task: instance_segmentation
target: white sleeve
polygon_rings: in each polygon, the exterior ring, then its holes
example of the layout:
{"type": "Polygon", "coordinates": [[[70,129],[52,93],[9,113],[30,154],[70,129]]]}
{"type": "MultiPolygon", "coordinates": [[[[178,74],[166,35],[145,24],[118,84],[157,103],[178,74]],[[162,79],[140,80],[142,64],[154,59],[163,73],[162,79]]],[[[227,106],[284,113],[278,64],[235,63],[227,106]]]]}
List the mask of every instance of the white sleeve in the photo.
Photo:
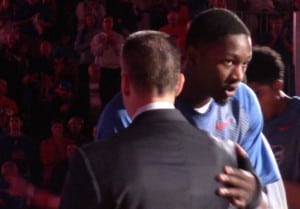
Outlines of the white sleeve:
{"type": "Polygon", "coordinates": [[[266,185],[267,195],[268,200],[270,209],[288,209],[286,195],[284,185],[282,179],[280,179],[280,180],[273,183],[269,184],[266,185]]]}

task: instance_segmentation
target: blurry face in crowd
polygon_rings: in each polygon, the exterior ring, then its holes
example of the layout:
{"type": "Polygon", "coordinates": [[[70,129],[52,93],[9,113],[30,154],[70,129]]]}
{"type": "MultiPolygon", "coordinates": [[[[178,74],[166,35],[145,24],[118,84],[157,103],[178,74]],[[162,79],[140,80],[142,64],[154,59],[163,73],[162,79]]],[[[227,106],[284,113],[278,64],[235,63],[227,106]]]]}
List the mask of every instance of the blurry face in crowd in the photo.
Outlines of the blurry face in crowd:
{"type": "Polygon", "coordinates": [[[175,26],[177,25],[178,21],[178,14],[174,11],[171,12],[170,11],[167,17],[168,21],[168,22],[170,25],[175,26]]]}
{"type": "Polygon", "coordinates": [[[63,124],[58,122],[56,122],[52,124],[51,128],[51,132],[54,137],[59,137],[63,136],[64,128],[63,124]]]}
{"type": "Polygon", "coordinates": [[[84,122],[81,118],[73,117],[68,121],[68,127],[71,132],[80,132],[81,128],[82,129],[84,122]]]}
{"type": "Polygon", "coordinates": [[[9,118],[9,129],[12,130],[17,131],[21,130],[23,124],[21,119],[19,117],[15,117],[13,116],[9,118]]]}
{"type": "Polygon", "coordinates": [[[218,104],[225,104],[229,97],[233,96],[239,83],[243,80],[246,69],[252,55],[252,46],[250,37],[243,34],[238,34],[236,35],[228,35],[221,39],[215,42],[202,44],[201,46],[193,46],[189,47],[187,60],[188,66],[186,71],[195,89],[201,89],[200,94],[195,93],[194,97],[205,98],[213,97],[218,104]]]}
{"type": "Polygon", "coordinates": [[[274,18],[276,19],[272,19],[270,22],[270,25],[271,29],[274,33],[279,34],[281,32],[283,24],[283,20],[279,18],[274,18]]]}
{"type": "Polygon", "coordinates": [[[20,37],[18,32],[16,31],[10,31],[6,36],[6,43],[10,48],[14,47],[19,40],[20,37]]]}
{"type": "Polygon", "coordinates": [[[103,21],[102,28],[103,26],[103,30],[104,32],[108,32],[112,31],[113,27],[113,21],[112,17],[105,17],[103,21]]]}
{"type": "Polygon", "coordinates": [[[40,51],[41,55],[48,56],[51,54],[52,50],[52,46],[50,42],[46,41],[42,41],[40,45],[40,51]]]}
{"type": "Polygon", "coordinates": [[[87,27],[90,28],[94,26],[95,26],[96,22],[96,17],[94,15],[90,14],[85,17],[85,22],[87,27]]]}

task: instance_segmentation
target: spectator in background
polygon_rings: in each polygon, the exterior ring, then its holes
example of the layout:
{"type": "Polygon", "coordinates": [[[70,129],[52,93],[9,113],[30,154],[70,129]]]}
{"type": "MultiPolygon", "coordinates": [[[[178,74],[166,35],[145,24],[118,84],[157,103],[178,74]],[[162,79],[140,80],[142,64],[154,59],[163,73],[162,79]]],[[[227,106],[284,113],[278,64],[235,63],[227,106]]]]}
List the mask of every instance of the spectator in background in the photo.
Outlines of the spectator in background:
{"type": "Polygon", "coordinates": [[[69,62],[75,64],[73,65],[77,65],[79,60],[75,50],[74,49],[74,35],[75,37],[76,33],[77,32],[73,33],[68,30],[64,30],[63,32],[59,34],[59,36],[53,43],[53,50],[54,54],[59,54],[64,56],[68,61],[69,62]]]}
{"type": "Polygon", "coordinates": [[[42,3],[37,0],[25,0],[24,2],[16,7],[14,15],[14,23],[18,28],[21,34],[25,36],[30,40],[31,46],[37,47],[34,44],[36,40],[34,39],[44,37],[47,33],[46,31],[50,29],[52,27],[53,21],[53,17],[49,5],[45,4],[42,3]]]}
{"type": "Polygon", "coordinates": [[[54,69],[53,68],[54,59],[53,46],[53,42],[52,42],[48,40],[41,40],[38,45],[38,52],[34,58],[32,65],[32,71],[38,74],[39,78],[43,73],[53,74],[54,69]]]}
{"type": "Polygon", "coordinates": [[[5,44],[1,45],[0,48],[0,77],[5,79],[7,82],[8,90],[7,95],[13,99],[19,104],[20,103],[21,91],[20,84],[22,79],[23,73],[27,71],[27,68],[25,71],[26,66],[22,66],[21,60],[19,60],[20,52],[20,45],[23,40],[21,40],[21,36],[18,30],[14,28],[10,30],[5,35],[5,44]]]}
{"type": "Polygon", "coordinates": [[[106,14],[106,10],[103,4],[98,0],[83,0],[77,3],[77,4],[75,13],[77,18],[77,30],[81,30],[84,29],[85,25],[85,18],[88,13],[93,14],[96,18],[96,25],[101,27],[101,23],[103,22],[103,19],[106,14]]]}
{"type": "Polygon", "coordinates": [[[261,106],[264,119],[264,127],[263,132],[270,143],[277,161],[281,174],[284,180],[287,195],[288,203],[291,209],[295,209],[300,208],[300,200],[298,194],[300,194],[300,112],[300,98],[296,96],[291,97],[284,92],[284,74],[285,66],[279,53],[272,49],[266,46],[260,47],[258,46],[253,49],[253,56],[246,72],[247,80],[248,85],[253,89],[257,96],[261,106]]]}
{"type": "Polygon", "coordinates": [[[65,137],[65,130],[63,121],[57,119],[53,119],[55,120],[52,120],[50,125],[51,133],[50,137],[43,139],[40,144],[40,160],[42,167],[42,172],[41,181],[39,184],[42,188],[51,190],[52,187],[55,182],[52,181],[53,174],[55,166],[63,162],[67,159],[67,156],[65,150],[67,145],[70,144],[74,143],[72,139],[65,137]]]}
{"type": "Polygon", "coordinates": [[[95,64],[98,64],[100,66],[101,70],[100,88],[102,92],[101,96],[103,107],[120,89],[120,75],[121,71],[120,66],[120,53],[121,47],[124,42],[124,39],[122,35],[114,31],[113,27],[114,25],[113,16],[105,16],[103,20],[102,27],[103,31],[95,35],[92,40],[90,44],[91,48],[91,51],[95,57],[95,64]]]}
{"type": "Polygon", "coordinates": [[[9,115],[14,115],[12,114],[18,113],[18,108],[19,110],[17,103],[12,99],[7,96],[7,81],[4,79],[0,78],[0,108],[1,110],[9,115]]]}
{"type": "Polygon", "coordinates": [[[293,62],[292,57],[293,59],[293,47],[292,42],[293,38],[292,34],[292,17],[290,14],[286,14],[282,16],[272,16],[269,21],[270,30],[262,38],[261,45],[266,45],[270,47],[276,51],[280,54],[285,65],[284,78],[284,91],[291,94],[294,94],[294,86],[291,80],[294,76],[293,62]]]}
{"type": "Polygon", "coordinates": [[[87,82],[88,78],[88,68],[89,64],[94,63],[94,56],[91,51],[90,47],[90,43],[92,39],[96,34],[100,32],[99,26],[97,26],[96,21],[96,16],[92,13],[87,13],[85,17],[84,27],[78,31],[77,30],[76,38],[74,44],[74,48],[77,53],[79,56],[78,70],[79,70],[80,83],[82,83],[87,82]]]}
{"type": "Polygon", "coordinates": [[[159,31],[164,32],[170,35],[177,46],[180,47],[180,43],[182,39],[186,36],[187,28],[187,26],[179,23],[179,15],[177,11],[175,10],[170,10],[168,13],[167,17],[168,23],[160,28],[159,31]]]}
{"type": "Polygon", "coordinates": [[[152,3],[149,9],[150,18],[149,25],[150,23],[149,29],[155,30],[159,30],[163,25],[167,23],[167,18],[168,9],[165,1],[163,0],[155,0],[157,1],[152,1],[152,3]]]}
{"type": "Polygon", "coordinates": [[[102,109],[102,102],[101,93],[102,91],[100,82],[101,78],[101,70],[99,65],[93,63],[89,65],[88,70],[88,80],[85,82],[81,83],[80,89],[76,99],[77,100],[79,104],[78,111],[77,113],[83,117],[87,123],[88,126],[92,126],[95,124],[102,109]]]}
{"type": "Polygon", "coordinates": [[[263,24],[263,19],[264,19],[266,15],[270,15],[275,13],[276,9],[274,5],[273,0],[239,0],[238,3],[239,3],[239,7],[242,7],[242,10],[245,11],[243,17],[243,19],[250,30],[252,34],[252,38],[255,43],[260,40],[260,33],[262,29],[261,30],[260,24],[263,24]]]}
{"type": "Polygon", "coordinates": [[[7,84],[6,80],[0,78],[0,133],[6,132],[7,131],[7,127],[8,117],[11,115],[18,113],[19,109],[19,108],[16,102],[12,99],[7,96],[7,84]]]}
{"type": "Polygon", "coordinates": [[[173,11],[177,11],[178,15],[178,23],[184,26],[185,28],[189,20],[188,8],[187,4],[183,2],[180,0],[168,0],[167,3],[167,7],[168,11],[175,10],[173,11]]]}
{"type": "Polygon", "coordinates": [[[68,138],[72,139],[75,145],[77,146],[81,146],[90,142],[91,141],[89,137],[86,134],[86,126],[85,122],[83,118],[79,116],[71,116],[67,122],[67,134],[68,138]]]}
{"type": "Polygon", "coordinates": [[[70,84],[72,91],[77,93],[79,86],[79,77],[78,72],[77,65],[71,61],[63,51],[59,50],[55,52],[54,56],[53,71],[54,79],[54,83],[57,87],[61,82],[66,82],[70,84]]]}
{"type": "Polygon", "coordinates": [[[23,120],[20,114],[14,114],[9,117],[8,126],[8,130],[6,134],[5,134],[0,137],[0,153],[1,158],[0,161],[0,165],[8,160],[12,160],[18,163],[20,169],[20,173],[24,176],[32,178],[35,171],[37,163],[36,160],[36,145],[28,135],[24,134],[22,130],[23,126],[23,120]]]}
{"type": "Polygon", "coordinates": [[[125,37],[127,37],[130,33],[135,32],[138,30],[138,24],[141,19],[141,14],[139,8],[137,8],[137,5],[130,0],[119,0],[117,8],[118,11],[117,11],[115,19],[116,20],[115,29],[125,37]]]}
{"type": "Polygon", "coordinates": [[[5,191],[9,188],[10,184],[12,178],[27,178],[21,175],[21,173],[17,163],[12,160],[9,160],[4,162],[1,166],[1,173],[0,184],[1,188],[0,195],[0,209],[29,209],[27,202],[26,196],[21,194],[19,195],[12,195],[8,193],[5,191]]]}
{"type": "Polygon", "coordinates": [[[12,0],[0,0],[0,45],[4,44],[5,42],[5,36],[9,29],[11,29],[13,26],[13,21],[12,23],[14,6],[13,2],[10,1],[12,0]]]}
{"type": "Polygon", "coordinates": [[[68,118],[74,114],[76,114],[76,108],[78,104],[77,105],[76,97],[72,84],[66,81],[63,81],[56,85],[54,91],[54,95],[50,108],[52,115],[52,119],[58,117],[64,119],[62,120],[67,120],[68,118]]]}

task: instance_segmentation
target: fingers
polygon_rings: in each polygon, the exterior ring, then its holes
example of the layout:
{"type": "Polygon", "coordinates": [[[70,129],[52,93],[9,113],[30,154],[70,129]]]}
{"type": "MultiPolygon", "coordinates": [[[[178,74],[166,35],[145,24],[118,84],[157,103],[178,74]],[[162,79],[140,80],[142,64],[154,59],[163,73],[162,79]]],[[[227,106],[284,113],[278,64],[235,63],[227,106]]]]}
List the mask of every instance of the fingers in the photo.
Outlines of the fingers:
{"type": "Polygon", "coordinates": [[[256,183],[255,180],[255,178],[252,173],[249,172],[241,169],[234,168],[229,166],[225,166],[224,171],[224,172],[218,175],[218,180],[226,185],[241,187],[247,187],[247,185],[251,185],[256,183]]]}
{"type": "Polygon", "coordinates": [[[256,185],[256,181],[254,175],[249,172],[241,169],[237,169],[229,166],[224,167],[224,172],[218,175],[217,179],[225,185],[227,185],[227,187],[222,187],[217,190],[217,194],[224,197],[228,198],[232,203],[233,204],[238,207],[243,207],[247,205],[251,200],[255,191],[256,185]]]}
{"type": "Polygon", "coordinates": [[[240,208],[246,207],[247,203],[246,199],[243,196],[240,190],[230,189],[224,188],[220,188],[217,190],[217,194],[226,198],[228,198],[231,203],[232,204],[239,208],[242,207],[240,208]]]}
{"type": "Polygon", "coordinates": [[[235,144],[235,148],[237,155],[241,157],[246,158],[248,157],[248,155],[244,149],[238,144],[235,144]]]}

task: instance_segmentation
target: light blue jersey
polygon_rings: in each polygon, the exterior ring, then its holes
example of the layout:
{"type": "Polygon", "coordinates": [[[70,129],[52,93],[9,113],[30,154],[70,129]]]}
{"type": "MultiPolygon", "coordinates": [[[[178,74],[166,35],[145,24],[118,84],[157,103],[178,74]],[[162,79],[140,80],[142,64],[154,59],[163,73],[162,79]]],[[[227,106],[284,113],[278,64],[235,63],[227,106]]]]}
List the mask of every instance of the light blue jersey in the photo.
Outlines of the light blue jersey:
{"type": "MultiPolygon", "coordinates": [[[[191,107],[183,103],[179,100],[176,101],[176,106],[186,117],[191,123],[198,127],[207,131],[217,137],[226,140],[233,140],[242,146],[248,154],[251,162],[254,168],[261,180],[263,185],[269,184],[278,181],[280,177],[279,171],[274,157],[269,145],[266,140],[262,140],[262,133],[263,121],[261,111],[257,100],[252,90],[242,83],[241,83],[234,96],[223,106],[220,105],[212,101],[207,112],[202,114],[196,111],[191,107]]],[[[101,116],[97,125],[96,133],[97,139],[100,139],[108,137],[126,127],[128,127],[131,121],[124,107],[120,93],[118,94],[108,103],[101,116]]]]}

